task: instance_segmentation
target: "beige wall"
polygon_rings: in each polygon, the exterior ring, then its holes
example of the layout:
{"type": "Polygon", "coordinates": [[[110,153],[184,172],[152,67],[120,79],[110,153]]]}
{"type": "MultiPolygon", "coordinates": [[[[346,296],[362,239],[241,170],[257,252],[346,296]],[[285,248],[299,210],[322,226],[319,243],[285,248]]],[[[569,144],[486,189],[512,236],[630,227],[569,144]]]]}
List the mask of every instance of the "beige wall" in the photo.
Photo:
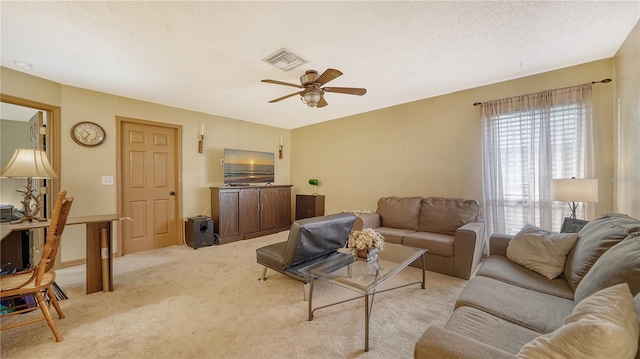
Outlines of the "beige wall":
{"type": "MultiPolygon", "coordinates": [[[[2,93],[61,107],[61,169],[60,174],[61,188],[66,189],[75,197],[70,216],[117,213],[117,194],[115,186],[101,186],[101,176],[116,176],[116,121],[117,116],[182,125],[182,167],[181,172],[183,217],[190,217],[201,214],[210,215],[210,202],[209,187],[223,185],[223,172],[219,161],[223,156],[224,147],[246,149],[278,153],[280,135],[284,141],[285,155],[283,160],[276,159],[276,184],[290,184],[290,130],[267,126],[165,106],[54,83],[2,67],[0,73],[2,77],[2,93]],[[93,121],[104,127],[108,138],[102,146],[95,148],[85,148],[74,143],[69,135],[71,127],[79,121],[93,121]],[[205,122],[205,154],[197,153],[197,138],[199,125],[205,122]]],[[[64,263],[85,258],[85,226],[67,226],[61,246],[61,259],[64,263]]]]}
{"type": "Polygon", "coordinates": [[[61,85],[57,83],[37,77],[25,75],[24,73],[12,70],[4,67],[0,67],[0,93],[7,94],[21,98],[56,106],[60,106],[61,100],[61,85]]]}
{"type": "Polygon", "coordinates": [[[639,20],[615,56],[616,84],[616,105],[615,110],[616,142],[615,147],[617,152],[615,175],[609,181],[616,188],[616,198],[614,207],[617,212],[626,213],[636,218],[640,218],[640,22],[639,20]]]}
{"type": "MultiPolygon", "coordinates": [[[[310,177],[320,179],[319,193],[324,194],[327,214],[343,210],[364,209],[375,211],[378,197],[419,195],[472,198],[482,202],[481,151],[481,107],[473,107],[473,103],[584,83],[613,77],[613,59],[607,59],[537,75],[431,98],[292,130],[292,182],[296,193],[312,193],[314,188],[306,183],[310,177]]],[[[593,90],[594,106],[596,173],[598,178],[605,179],[613,175],[613,88],[611,84],[595,85],[593,90]]],[[[599,182],[600,190],[596,213],[610,212],[613,207],[613,187],[605,180],[599,182]]]]}

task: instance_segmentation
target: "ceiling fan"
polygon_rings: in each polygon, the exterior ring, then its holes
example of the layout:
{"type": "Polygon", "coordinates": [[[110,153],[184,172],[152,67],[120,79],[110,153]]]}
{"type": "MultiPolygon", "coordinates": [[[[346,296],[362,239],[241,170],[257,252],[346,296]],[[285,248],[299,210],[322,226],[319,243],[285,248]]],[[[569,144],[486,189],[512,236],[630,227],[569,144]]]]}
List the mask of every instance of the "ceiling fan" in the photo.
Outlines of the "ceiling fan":
{"type": "Polygon", "coordinates": [[[300,77],[300,85],[268,79],[261,80],[261,82],[276,84],[295,87],[303,90],[269,101],[269,103],[274,103],[296,95],[300,95],[302,102],[306,104],[310,107],[324,107],[328,104],[324,98],[324,92],[330,92],[363,96],[366,92],[366,89],[362,88],[330,87],[320,87],[342,75],[341,71],[329,68],[319,76],[316,70],[307,70],[304,75],[300,77]]]}

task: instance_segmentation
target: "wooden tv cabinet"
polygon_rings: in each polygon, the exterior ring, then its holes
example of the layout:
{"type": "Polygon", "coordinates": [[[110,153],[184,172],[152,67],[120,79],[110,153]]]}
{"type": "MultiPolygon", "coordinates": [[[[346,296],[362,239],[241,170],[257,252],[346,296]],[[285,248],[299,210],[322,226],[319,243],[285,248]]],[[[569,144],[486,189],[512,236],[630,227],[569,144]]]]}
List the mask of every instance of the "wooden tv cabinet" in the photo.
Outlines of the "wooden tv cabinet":
{"type": "Polygon", "coordinates": [[[214,231],[220,238],[218,243],[223,244],[239,240],[252,238],[290,229],[291,223],[291,185],[268,185],[266,186],[246,186],[210,187],[211,193],[211,217],[214,223],[214,231]]]}

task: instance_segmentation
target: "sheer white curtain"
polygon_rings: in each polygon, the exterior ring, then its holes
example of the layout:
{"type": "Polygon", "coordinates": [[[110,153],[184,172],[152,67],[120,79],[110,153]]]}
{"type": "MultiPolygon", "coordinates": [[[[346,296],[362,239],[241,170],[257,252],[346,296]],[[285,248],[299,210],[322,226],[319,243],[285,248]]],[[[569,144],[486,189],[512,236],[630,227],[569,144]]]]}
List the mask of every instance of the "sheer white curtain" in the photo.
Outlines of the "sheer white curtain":
{"type": "MultiPolygon", "coordinates": [[[[563,218],[571,213],[566,203],[551,201],[551,179],[566,178],[595,178],[593,167],[591,83],[572,87],[552,90],[483,103],[482,127],[483,131],[483,201],[488,233],[517,233],[527,222],[546,229],[559,231],[563,218]]],[[[584,218],[584,206],[580,205],[578,218],[584,218]]]]}

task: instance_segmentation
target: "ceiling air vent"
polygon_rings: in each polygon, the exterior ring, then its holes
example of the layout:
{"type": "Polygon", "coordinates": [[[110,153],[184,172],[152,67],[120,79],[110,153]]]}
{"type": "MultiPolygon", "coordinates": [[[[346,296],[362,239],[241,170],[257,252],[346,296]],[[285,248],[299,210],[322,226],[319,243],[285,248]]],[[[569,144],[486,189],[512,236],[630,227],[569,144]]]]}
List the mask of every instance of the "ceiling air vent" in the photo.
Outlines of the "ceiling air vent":
{"type": "Polygon", "coordinates": [[[303,64],[308,62],[296,55],[283,48],[270,55],[262,60],[284,71],[288,71],[303,64]]]}

